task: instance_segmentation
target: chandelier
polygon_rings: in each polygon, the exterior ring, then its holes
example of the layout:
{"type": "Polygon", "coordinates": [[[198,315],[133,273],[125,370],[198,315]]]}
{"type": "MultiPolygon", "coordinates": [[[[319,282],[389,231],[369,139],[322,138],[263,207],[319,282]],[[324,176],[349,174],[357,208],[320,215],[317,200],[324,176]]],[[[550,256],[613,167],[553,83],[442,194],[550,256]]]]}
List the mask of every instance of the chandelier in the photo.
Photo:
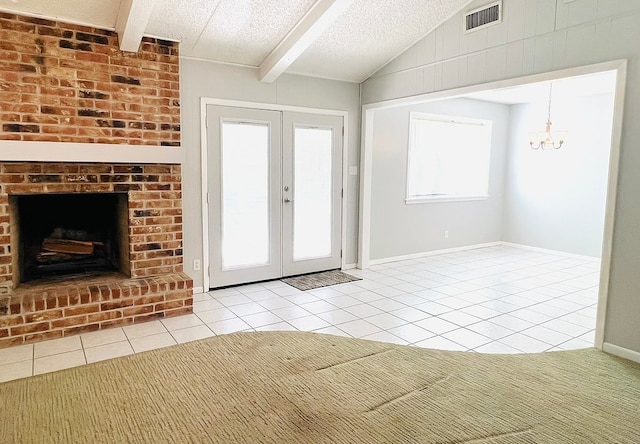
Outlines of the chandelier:
{"type": "Polygon", "coordinates": [[[563,133],[552,133],[551,128],[552,127],[551,116],[552,88],[552,84],[550,82],[549,89],[548,114],[545,131],[534,132],[530,141],[530,147],[535,150],[541,149],[544,150],[558,149],[563,145],[564,141],[563,133]]]}

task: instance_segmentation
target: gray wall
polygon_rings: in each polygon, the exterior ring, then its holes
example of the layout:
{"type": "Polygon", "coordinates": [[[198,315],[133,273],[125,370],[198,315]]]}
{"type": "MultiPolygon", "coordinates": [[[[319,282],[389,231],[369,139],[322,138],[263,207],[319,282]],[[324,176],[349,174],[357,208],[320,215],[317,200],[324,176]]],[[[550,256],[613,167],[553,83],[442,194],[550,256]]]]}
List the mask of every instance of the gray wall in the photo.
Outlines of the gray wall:
{"type": "Polygon", "coordinates": [[[372,260],[406,255],[441,249],[499,241],[502,233],[503,189],[505,158],[509,124],[509,106],[467,99],[448,100],[376,111],[374,117],[374,132],[371,219],[371,251],[370,256],[372,260]],[[492,120],[492,139],[489,190],[489,199],[478,201],[454,202],[435,202],[405,205],[406,194],[409,117],[410,111],[417,111],[462,117],[492,120]],[[449,238],[444,238],[444,230],[449,231],[449,238]]]}
{"type": "MultiPolygon", "coordinates": [[[[243,101],[349,111],[348,165],[359,165],[359,141],[360,129],[359,84],[292,75],[284,75],[271,85],[258,81],[256,69],[220,64],[198,60],[181,58],[181,89],[182,143],[185,153],[185,162],[183,166],[184,244],[185,271],[193,278],[195,287],[203,286],[202,271],[193,271],[193,259],[202,259],[203,251],[201,190],[200,97],[243,101]]],[[[349,176],[346,186],[347,212],[347,241],[346,264],[356,263],[358,209],[358,176],[349,176]]]]}
{"type": "MultiPolygon", "coordinates": [[[[621,139],[620,168],[615,213],[605,335],[605,342],[640,353],[640,331],[637,327],[640,311],[640,239],[636,231],[640,214],[640,200],[637,195],[640,188],[640,124],[640,58],[640,2],[636,0],[577,0],[569,3],[553,0],[503,0],[504,18],[500,25],[465,35],[461,31],[462,12],[455,15],[363,84],[363,103],[368,103],[556,70],[621,59],[627,59],[627,78],[621,139]]],[[[471,3],[466,9],[482,6],[487,1],[479,0],[471,3]]]]}
{"type": "Polygon", "coordinates": [[[534,151],[529,148],[529,132],[543,126],[546,116],[546,103],[515,105],[511,106],[511,121],[505,185],[505,201],[503,231],[503,241],[591,256],[600,257],[602,244],[613,113],[613,94],[608,94],[553,101],[553,128],[568,130],[567,140],[560,150],[534,151]]]}

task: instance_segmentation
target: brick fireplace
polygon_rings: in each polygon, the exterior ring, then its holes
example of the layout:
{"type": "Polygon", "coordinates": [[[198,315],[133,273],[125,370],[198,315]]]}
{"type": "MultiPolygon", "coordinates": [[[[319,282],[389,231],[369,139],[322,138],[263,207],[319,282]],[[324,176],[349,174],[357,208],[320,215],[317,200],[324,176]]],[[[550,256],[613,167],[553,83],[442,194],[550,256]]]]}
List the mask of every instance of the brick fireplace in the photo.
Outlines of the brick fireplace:
{"type": "Polygon", "coordinates": [[[186,313],[192,311],[192,280],[183,273],[182,199],[180,153],[180,91],[178,43],[144,37],[137,52],[122,52],[114,31],[1,12],[0,23],[0,348],[186,313]],[[67,257],[54,251],[52,256],[65,262],[39,264],[37,260],[52,253],[40,247],[46,238],[70,237],[64,230],[75,230],[75,220],[86,224],[81,230],[101,252],[74,268],[79,256],[67,257]],[[97,217],[113,220],[109,225],[92,224],[78,208],[90,202],[97,217]],[[41,227],[30,218],[47,218],[47,212],[53,219],[41,227]],[[112,207],[114,215],[97,206],[112,207]],[[71,218],[61,216],[57,211],[71,214],[71,218]]]}
{"type": "Polygon", "coordinates": [[[0,162],[0,347],[59,337],[192,312],[192,281],[183,271],[181,166],[177,164],[134,164],[15,162],[0,162]],[[24,247],[20,245],[19,212],[18,200],[22,196],[47,195],[84,195],[88,197],[107,194],[120,196],[117,206],[124,206],[121,217],[125,241],[118,247],[126,250],[119,255],[124,263],[118,269],[65,273],[51,273],[23,283],[19,263],[24,247]]]}

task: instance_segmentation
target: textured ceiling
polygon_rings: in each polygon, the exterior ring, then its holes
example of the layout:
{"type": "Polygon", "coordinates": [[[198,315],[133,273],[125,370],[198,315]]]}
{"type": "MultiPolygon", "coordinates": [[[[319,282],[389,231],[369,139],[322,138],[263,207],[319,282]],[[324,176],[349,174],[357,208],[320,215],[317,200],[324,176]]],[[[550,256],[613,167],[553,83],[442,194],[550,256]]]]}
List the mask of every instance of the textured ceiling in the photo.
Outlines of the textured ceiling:
{"type": "Polygon", "coordinates": [[[348,10],[313,44],[290,68],[290,72],[361,82],[463,7],[470,0],[355,0],[348,10]]]}
{"type": "MultiPolygon", "coordinates": [[[[311,8],[316,0],[154,0],[155,5],[145,31],[147,35],[181,41],[181,55],[257,67],[311,8]]],[[[287,72],[358,82],[362,81],[467,4],[470,0],[354,0],[348,8],[294,63],[287,72]]],[[[23,13],[110,29],[114,29],[120,4],[120,0],[0,0],[0,10],[23,13]]]]}
{"type": "Polygon", "coordinates": [[[547,102],[549,95],[549,84],[553,83],[553,99],[563,99],[609,93],[613,93],[616,85],[616,71],[609,71],[600,73],[571,77],[550,81],[533,83],[514,87],[483,91],[466,95],[465,97],[486,101],[505,104],[512,104],[541,102],[547,102]]]}

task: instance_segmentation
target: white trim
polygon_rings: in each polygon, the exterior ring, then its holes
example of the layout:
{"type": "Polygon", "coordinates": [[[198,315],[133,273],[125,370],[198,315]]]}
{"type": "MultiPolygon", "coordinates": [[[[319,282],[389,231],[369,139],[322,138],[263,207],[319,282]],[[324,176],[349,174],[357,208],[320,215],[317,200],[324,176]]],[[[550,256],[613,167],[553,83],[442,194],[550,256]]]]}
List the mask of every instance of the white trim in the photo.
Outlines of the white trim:
{"type": "MultiPolygon", "coordinates": [[[[630,360],[637,363],[640,363],[640,352],[635,351],[612,344],[604,342],[601,349],[606,353],[630,360]]],[[[596,344],[597,349],[598,348],[596,344]]]]}
{"type": "Polygon", "coordinates": [[[346,262],[347,235],[347,207],[348,185],[348,153],[349,149],[348,140],[349,131],[348,122],[348,111],[304,107],[267,103],[232,100],[202,97],[200,101],[200,117],[201,123],[200,127],[201,141],[201,195],[203,247],[202,269],[203,281],[203,288],[210,288],[209,264],[209,224],[207,195],[208,191],[207,124],[207,106],[210,105],[278,111],[284,111],[324,115],[338,116],[342,117],[344,130],[343,139],[343,166],[342,187],[344,191],[342,202],[341,238],[341,247],[342,251],[341,266],[344,270],[346,262]]]}
{"type": "Polygon", "coordinates": [[[347,111],[318,108],[305,107],[290,105],[275,104],[264,102],[254,102],[235,100],[201,97],[201,104],[204,104],[206,109],[206,105],[211,105],[257,109],[276,111],[287,111],[313,114],[341,116],[345,118],[349,115],[347,111]]]}
{"type": "Polygon", "coordinates": [[[204,98],[201,98],[201,108],[200,112],[201,124],[200,130],[201,136],[201,208],[203,243],[202,271],[203,281],[203,288],[211,289],[210,282],[210,274],[209,231],[209,216],[208,177],[208,160],[207,139],[208,135],[207,128],[207,110],[206,112],[207,103],[204,98]]]}
{"type": "Polygon", "coordinates": [[[354,263],[350,263],[352,264],[345,264],[342,268],[342,270],[345,270],[356,269],[357,265],[354,263]]]}
{"type": "Polygon", "coordinates": [[[620,158],[621,137],[624,113],[624,100],[626,88],[627,72],[627,60],[622,60],[617,70],[612,126],[611,147],[609,163],[608,182],[606,201],[601,255],[600,280],[598,298],[595,334],[595,347],[603,348],[606,317],[607,312],[610,281],[610,274],[615,216],[620,158]]]}
{"type": "Polygon", "coordinates": [[[111,31],[115,31],[115,26],[111,25],[93,23],[72,19],[65,17],[60,17],[31,12],[9,8],[2,6],[4,7],[0,7],[0,12],[1,12],[34,18],[47,20],[59,22],[64,28],[64,24],[70,24],[111,31]]]}
{"type": "Polygon", "coordinates": [[[595,345],[600,348],[604,342],[604,335],[606,319],[611,264],[613,231],[615,220],[615,206],[616,202],[622,126],[623,119],[627,64],[626,59],[620,59],[600,63],[491,82],[384,101],[371,103],[362,106],[360,201],[360,207],[358,260],[359,268],[369,267],[371,203],[374,110],[376,110],[457,97],[474,92],[518,86],[525,84],[555,80],[560,78],[584,75],[607,71],[617,71],[612,138],[610,150],[609,176],[605,215],[601,261],[601,272],[595,334],[595,345]]]}
{"type": "Polygon", "coordinates": [[[184,150],[180,147],[109,144],[27,141],[0,140],[0,161],[41,162],[93,162],[116,163],[139,163],[182,164],[184,160],[184,150]]]}
{"type": "Polygon", "coordinates": [[[592,262],[600,262],[601,258],[590,256],[570,253],[558,250],[548,249],[521,244],[502,241],[501,245],[519,248],[548,254],[557,255],[579,259],[580,259],[592,262]]]}
{"type": "Polygon", "coordinates": [[[204,287],[193,287],[193,294],[205,293],[204,292],[204,287]]]}
{"type": "Polygon", "coordinates": [[[456,195],[450,194],[450,195],[413,197],[405,199],[405,204],[409,205],[431,203],[456,202],[475,201],[479,201],[488,200],[490,196],[488,195],[456,195]]]}
{"type": "Polygon", "coordinates": [[[443,254],[464,251],[496,246],[506,246],[518,248],[550,254],[586,260],[593,262],[600,262],[599,258],[588,256],[569,253],[563,251],[540,248],[526,245],[500,241],[499,241],[480,244],[476,244],[465,246],[446,249],[436,250],[411,254],[379,259],[374,259],[369,261],[369,265],[377,265],[392,262],[415,259],[443,254]]]}
{"type": "Polygon", "coordinates": [[[377,265],[392,262],[407,260],[417,259],[432,256],[443,254],[458,252],[502,245],[500,241],[494,242],[457,247],[430,251],[411,254],[392,257],[369,260],[369,265],[377,265]]]}
{"type": "Polygon", "coordinates": [[[345,111],[343,118],[343,145],[342,147],[343,151],[342,174],[342,203],[341,238],[341,263],[343,269],[346,263],[347,249],[347,232],[348,190],[348,140],[349,134],[348,119],[348,115],[345,111]]]}
{"type": "Polygon", "coordinates": [[[411,96],[394,99],[373,102],[363,105],[363,110],[371,110],[391,108],[464,96],[472,93],[495,89],[507,88],[520,86],[525,84],[552,81],[562,78],[592,74],[606,71],[610,71],[626,69],[627,62],[626,58],[560,70],[495,81],[456,88],[448,90],[443,90],[411,96]]]}
{"type": "Polygon", "coordinates": [[[373,138],[374,110],[367,110],[365,105],[362,109],[361,140],[360,167],[359,208],[359,226],[357,265],[359,269],[365,269],[369,268],[370,252],[371,209],[371,198],[373,155],[373,138]]]}

